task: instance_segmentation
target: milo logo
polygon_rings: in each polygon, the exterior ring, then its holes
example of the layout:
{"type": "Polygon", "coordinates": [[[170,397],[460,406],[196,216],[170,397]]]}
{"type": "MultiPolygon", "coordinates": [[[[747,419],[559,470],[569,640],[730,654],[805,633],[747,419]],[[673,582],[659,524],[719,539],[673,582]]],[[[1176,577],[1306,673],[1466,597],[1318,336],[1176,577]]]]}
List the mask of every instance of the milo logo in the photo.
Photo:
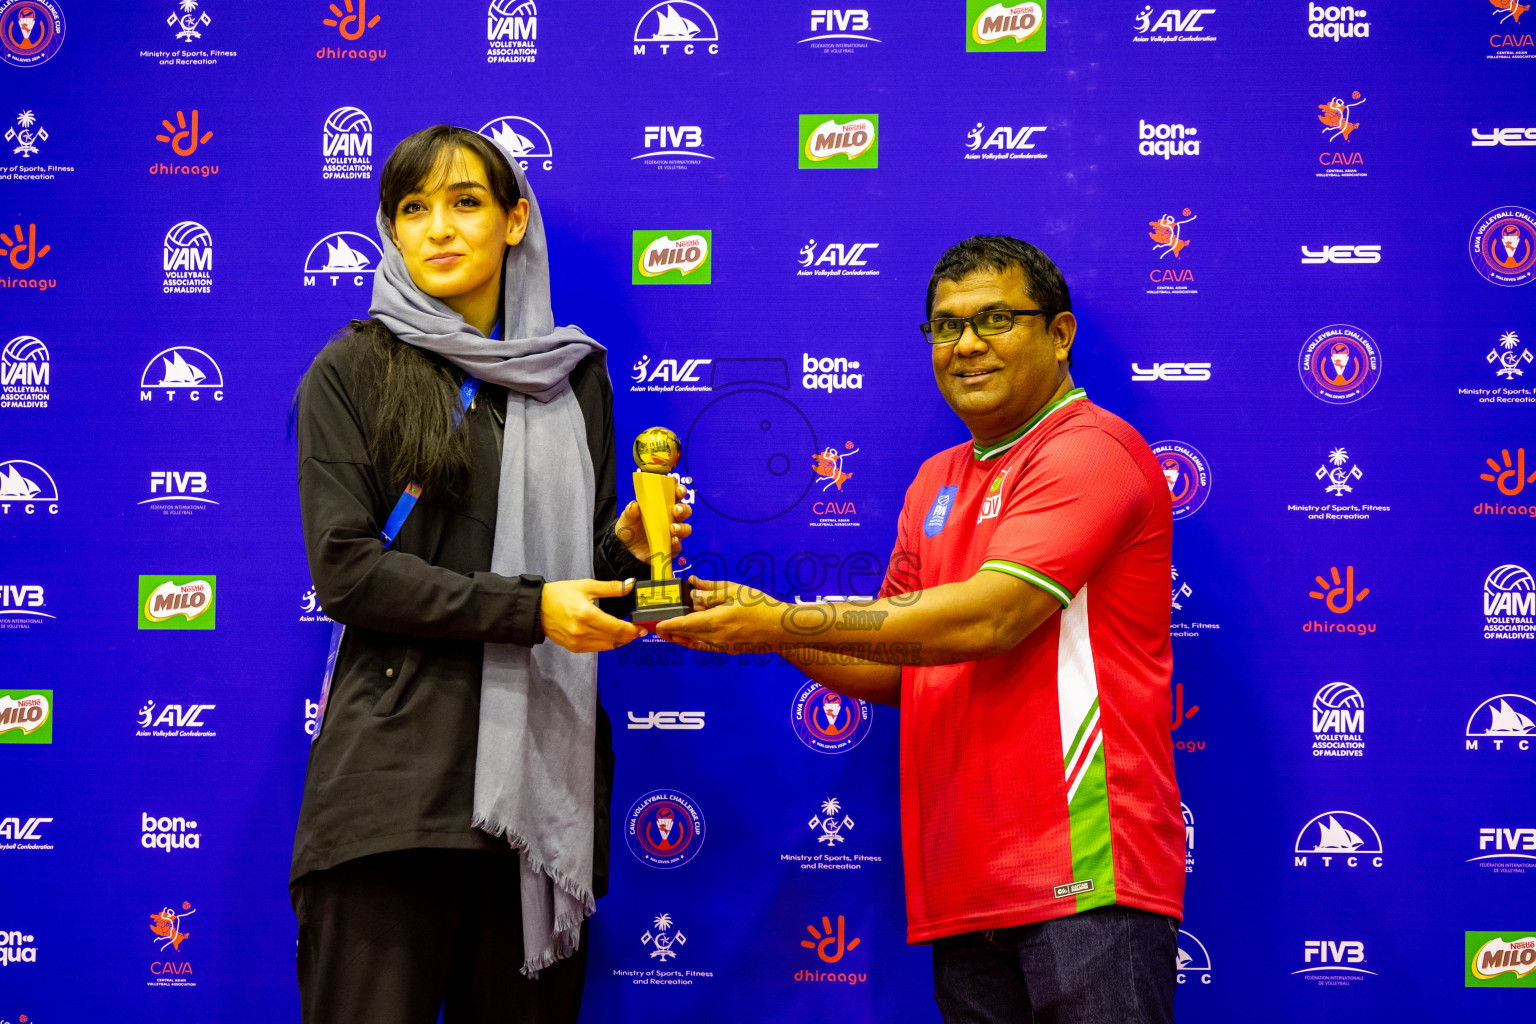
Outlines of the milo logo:
{"type": "Polygon", "coordinates": [[[800,140],[799,165],[802,169],[827,167],[872,169],[878,167],[878,115],[819,115],[800,115],[800,140]]]}
{"type": "Polygon", "coordinates": [[[634,231],[633,238],[632,284],[711,284],[711,231],[699,231],[674,233],[663,231],[634,231]]]}
{"type": "Polygon", "coordinates": [[[215,629],[215,577],[192,577],[146,576],[140,575],[139,629],[215,629]]]}
{"type": "Polygon", "coordinates": [[[31,743],[52,744],[51,690],[39,691],[2,690],[0,694],[0,743],[31,743]]]}
{"type": "Polygon", "coordinates": [[[1046,47],[1045,16],[1044,4],[1036,2],[1013,4],[999,3],[988,0],[968,0],[966,51],[1044,51],[1046,47]]]}

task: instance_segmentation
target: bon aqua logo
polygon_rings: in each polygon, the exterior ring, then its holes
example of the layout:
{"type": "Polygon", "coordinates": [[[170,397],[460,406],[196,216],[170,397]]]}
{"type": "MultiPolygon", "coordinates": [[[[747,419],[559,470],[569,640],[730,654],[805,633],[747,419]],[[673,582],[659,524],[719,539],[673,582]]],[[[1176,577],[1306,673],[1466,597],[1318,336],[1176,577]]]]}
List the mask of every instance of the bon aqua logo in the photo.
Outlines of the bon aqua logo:
{"type": "Polygon", "coordinates": [[[1044,3],[1034,2],[1007,4],[984,0],[966,0],[966,51],[971,52],[1014,52],[1029,51],[1040,52],[1046,50],[1046,11],[1044,3]]]}
{"type": "Polygon", "coordinates": [[[191,629],[214,630],[216,617],[214,576],[182,576],[140,575],[139,580],[139,604],[138,629],[191,629]]]}
{"type": "Polygon", "coordinates": [[[710,284],[712,271],[712,232],[708,230],[692,231],[671,231],[637,230],[632,233],[632,284],[710,284]]]}
{"type": "Polygon", "coordinates": [[[801,114],[799,118],[799,144],[798,165],[800,169],[874,169],[878,167],[879,143],[879,116],[872,114],[801,114]]]}

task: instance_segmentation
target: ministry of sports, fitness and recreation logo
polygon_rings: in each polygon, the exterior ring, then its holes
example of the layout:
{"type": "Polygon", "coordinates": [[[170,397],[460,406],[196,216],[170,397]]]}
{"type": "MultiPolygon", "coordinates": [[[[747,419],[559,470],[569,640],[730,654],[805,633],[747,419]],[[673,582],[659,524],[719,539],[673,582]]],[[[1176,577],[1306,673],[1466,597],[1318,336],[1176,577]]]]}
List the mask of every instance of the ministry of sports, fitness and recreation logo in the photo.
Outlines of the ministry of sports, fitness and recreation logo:
{"type": "Polygon", "coordinates": [[[1379,381],[1382,372],[1381,355],[1375,342],[1365,331],[1351,325],[1335,324],[1316,331],[1304,343],[1299,357],[1298,368],[1303,384],[1311,394],[1328,404],[1348,404],[1359,400],[1369,394],[1379,381]]]}
{"type": "Polygon", "coordinates": [[[526,171],[535,164],[545,171],[553,169],[552,144],[549,136],[541,126],[527,118],[511,114],[493,119],[480,128],[479,133],[495,142],[500,147],[526,171]]]}
{"type": "Polygon", "coordinates": [[[1354,812],[1338,810],[1325,812],[1313,818],[1301,830],[1295,842],[1293,867],[1309,867],[1309,858],[1314,858],[1325,868],[1333,867],[1336,859],[1342,867],[1354,868],[1364,866],[1379,868],[1383,865],[1383,845],[1380,835],[1370,822],[1354,812]]]}
{"type": "Polygon", "coordinates": [[[328,278],[331,286],[336,287],[343,281],[348,281],[354,287],[372,286],[372,277],[382,260],[382,253],[377,242],[369,236],[353,231],[337,231],[326,236],[313,245],[306,258],[303,270],[303,287],[314,287],[318,277],[328,278]]]}
{"type": "Polygon", "coordinates": [[[1486,362],[1496,367],[1495,372],[1497,376],[1511,382],[1517,377],[1523,376],[1525,372],[1522,364],[1529,364],[1536,360],[1529,348],[1524,349],[1516,331],[1506,331],[1500,335],[1497,345],[1489,351],[1485,357],[1486,362]]]}
{"type": "Polygon", "coordinates": [[[322,136],[323,180],[366,180],[371,178],[373,143],[371,120],[362,109],[351,106],[344,106],[333,110],[325,119],[322,136]]]}
{"type": "Polygon", "coordinates": [[[1465,734],[1465,750],[1491,749],[1497,751],[1508,749],[1519,752],[1529,752],[1536,741],[1536,700],[1519,693],[1506,693],[1493,696],[1479,704],[1468,719],[1465,734]]]}
{"type": "Polygon", "coordinates": [[[49,353],[45,344],[37,338],[29,335],[20,335],[10,340],[0,351],[0,409],[19,408],[33,408],[44,409],[48,408],[51,364],[49,353]]]}
{"type": "Polygon", "coordinates": [[[205,10],[199,11],[199,0],[178,0],[177,9],[171,12],[165,20],[167,25],[175,30],[175,38],[188,43],[201,37],[201,30],[212,24],[212,18],[205,10]]]}
{"type": "Polygon", "coordinates": [[[1314,738],[1312,752],[1314,757],[1361,757],[1364,753],[1365,707],[1362,694],[1356,687],[1344,682],[1332,682],[1319,689],[1313,698],[1311,712],[1312,731],[1314,738]]]}
{"type": "Polygon", "coordinates": [[[873,709],[869,703],[859,699],[845,697],[812,681],[807,681],[794,695],[791,705],[791,725],[797,737],[810,749],[823,753],[844,753],[854,748],[866,738],[871,729],[873,709]]]}
{"type": "Polygon", "coordinates": [[[1328,147],[1317,157],[1320,168],[1316,173],[1316,177],[1333,178],[1362,178],[1367,176],[1364,166],[1363,154],[1353,146],[1351,136],[1360,128],[1358,108],[1367,101],[1359,91],[1353,91],[1347,99],[1336,96],[1316,106],[1319,111],[1317,118],[1322,125],[1321,132],[1328,147]]]}
{"type": "Polygon", "coordinates": [[[0,690],[0,743],[35,744],[51,744],[53,727],[53,690],[0,690]]]}
{"type": "Polygon", "coordinates": [[[674,55],[718,54],[720,35],[714,20],[706,9],[690,0],[665,0],[648,9],[637,23],[633,38],[633,55],[643,56],[652,52],[667,56],[674,55]]]}
{"type": "Polygon", "coordinates": [[[535,63],[537,54],[537,10],[535,0],[491,0],[487,13],[487,62],[491,64],[535,63]]]}
{"type": "Polygon", "coordinates": [[[1469,254],[1474,267],[1485,280],[1504,287],[1516,287],[1528,284],[1536,277],[1536,212],[1517,206],[1506,206],[1491,211],[1478,220],[1469,238],[1469,254]]]}
{"type": "Polygon", "coordinates": [[[1485,579],[1483,590],[1484,638],[1496,640],[1517,639],[1536,639],[1536,581],[1528,570],[1516,564],[1505,564],[1491,571],[1485,579]]]}
{"type": "Polygon", "coordinates": [[[1188,517],[1198,511],[1209,498],[1212,484],[1208,462],[1198,450],[1180,441],[1163,441],[1151,446],[1167,484],[1175,521],[1188,517]]]}
{"type": "Polygon", "coordinates": [[[31,110],[23,110],[18,113],[15,126],[7,129],[4,136],[5,142],[13,145],[13,155],[19,156],[25,159],[38,156],[40,152],[39,144],[47,141],[50,137],[45,127],[38,124],[37,115],[31,110]]]}
{"type": "Polygon", "coordinates": [[[138,629],[181,629],[214,630],[216,621],[215,588],[216,576],[183,576],[139,575],[138,629]]]}
{"type": "Polygon", "coordinates": [[[15,514],[28,516],[41,513],[57,514],[59,510],[59,491],[51,475],[39,464],[26,460],[0,461],[0,517],[15,514]]]}
{"type": "Polygon", "coordinates": [[[1190,983],[1210,984],[1212,977],[1212,962],[1209,952],[1200,940],[1191,933],[1180,928],[1177,935],[1176,980],[1179,985],[1190,983]]]}
{"type": "Polygon", "coordinates": [[[801,114],[799,118],[798,166],[802,169],[874,169],[878,167],[879,143],[879,115],[801,114]]]}
{"type": "Polygon", "coordinates": [[[696,803],[684,794],[671,790],[655,790],[640,797],[630,808],[625,819],[625,838],[631,853],[642,863],[653,868],[668,869],[682,866],[697,856],[705,840],[705,821],[696,803]]]}
{"type": "Polygon", "coordinates": [[[35,67],[51,59],[61,48],[65,35],[64,17],[60,6],[52,0],[0,0],[0,59],[15,67],[35,67]]]}
{"type": "Polygon", "coordinates": [[[1465,931],[1465,987],[1509,987],[1536,988],[1536,928],[1520,931],[1465,931]]]}
{"type": "Polygon", "coordinates": [[[712,231],[679,231],[634,230],[632,234],[632,284],[688,284],[707,285],[711,283],[712,267],[712,231]]]}
{"type": "Polygon", "coordinates": [[[650,958],[658,960],[662,963],[677,957],[679,951],[688,941],[684,933],[677,927],[670,914],[662,913],[652,918],[652,924],[641,937],[641,944],[648,948],[650,958]]]}
{"type": "Polygon", "coordinates": [[[1210,33],[1211,29],[1201,23],[1203,18],[1217,13],[1215,9],[1165,9],[1156,14],[1152,5],[1146,4],[1134,20],[1133,43],[1197,43],[1216,42],[1218,37],[1210,33]]]}
{"type": "Polygon", "coordinates": [[[966,0],[966,51],[971,52],[995,52],[1044,51],[1046,47],[1046,11],[1044,2],[1002,3],[991,0],[966,0]]]}
{"type": "Polygon", "coordinates": [[[175,346],[158,353],[149,360],[141,376],[139,397],[141,402],[156,400],[157,395],[169,402],[174,402],[179,393],[185,396],[184,401],[200,402],[204,391],[211,391],[211,399],[216,402],[222,401],[224,396],[224,381],[220,367],[210,355],[202,350],[191,346],[175,346]]]}
{"type": "Polygon", "coordinates": [[[213,246],[209,229],[194,220],[174,224],[163,239],[163,294],[210,294],[212,283],[213,246]]]}
{"type": "Polygon", "coordinates": [[[867,33],[871,31],[868,9],[835,9],[813,8],[810,12],[810,35],[797,41],[801,44],[809,44],[811,49],[830,54],[843,54],[869,49],[870,43],[880,43],[881,40],[867,33]]]}

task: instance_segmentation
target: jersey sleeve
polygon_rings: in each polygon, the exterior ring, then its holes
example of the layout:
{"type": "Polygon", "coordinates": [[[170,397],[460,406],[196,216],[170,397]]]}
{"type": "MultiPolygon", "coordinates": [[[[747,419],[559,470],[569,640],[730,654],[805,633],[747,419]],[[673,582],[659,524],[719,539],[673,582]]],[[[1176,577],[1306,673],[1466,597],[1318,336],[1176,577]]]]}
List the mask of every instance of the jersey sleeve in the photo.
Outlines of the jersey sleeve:
{"type": "Polygon", "coordinates": [[[1064,432],[1046,441],[1022,469],[1018,480],[1004,483],[1004,499],[998,523],[981,568],[1008,573],[1042,588],[1066,607],[1101,565],[1131,537],[1149,513],[1152,499],[1147,478],[1121,444],[1104,431],[1091,427],[1064,432]]]}
{"type": "Polygon", "coordinates": [[[917,554],[911,542],[912,535],[911,524],[915,515],[912,506],[914,494],[922,475],[909,487],[897,523],[897,537],[878,596],[882,598],[911,592],[922,588],[917,573],[917,554]]]}

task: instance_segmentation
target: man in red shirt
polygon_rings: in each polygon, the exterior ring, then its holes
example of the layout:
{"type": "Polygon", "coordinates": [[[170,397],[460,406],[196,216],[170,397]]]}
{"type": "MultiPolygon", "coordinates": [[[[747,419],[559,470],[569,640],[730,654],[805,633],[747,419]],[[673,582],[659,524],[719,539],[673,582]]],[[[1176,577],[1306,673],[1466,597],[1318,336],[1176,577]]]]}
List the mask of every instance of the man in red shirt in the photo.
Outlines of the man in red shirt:
{"type": "Polygon", "coordinates": [[[901,707],[902,832],[910,943],[933,943],[936,999],[948,1024],[1028,1021],[1086,1024],[1171,1021],[1184,877],[1184,835],[1169,734],[1171,511],[1166,480],[1146,442],[1125,422],[1091,403],[1069,374],[1075,323],[1065,282],[1056,266],[1033,245],[1005,236],[976,236],[941,257],[929,282],[929,320],[923,324],[938,388],[974,439],[926,460],[908,491],[880,599],[862,604],[786,605],[736,584],[697,581],[695,613],[657,625],[662,635],[693,645],[772,644],[816,681],[849,696],[901,707]],[[849,658],[817,636],[878,627],[879,641],[849,658]]]}

